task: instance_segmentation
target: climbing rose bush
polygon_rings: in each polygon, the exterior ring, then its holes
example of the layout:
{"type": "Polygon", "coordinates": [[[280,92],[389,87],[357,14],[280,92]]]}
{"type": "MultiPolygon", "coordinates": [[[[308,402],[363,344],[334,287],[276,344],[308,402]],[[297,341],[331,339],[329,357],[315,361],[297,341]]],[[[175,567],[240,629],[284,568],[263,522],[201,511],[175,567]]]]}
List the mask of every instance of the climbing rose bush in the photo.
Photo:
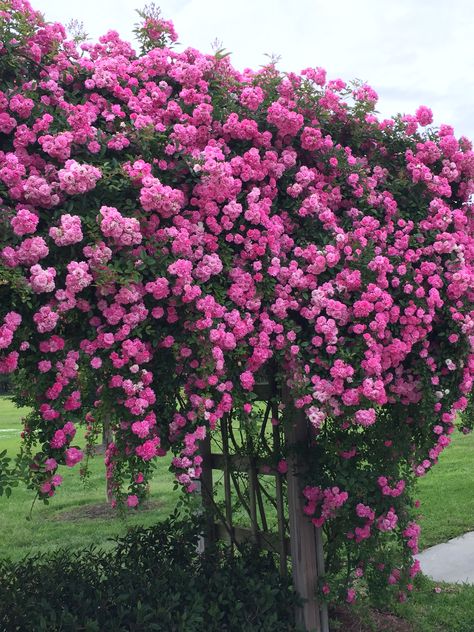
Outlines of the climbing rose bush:
{"type": "MultiPolygon", "coordinates": [[[[305,511],[326,532],[328,575],[321,592],[354,601],[361,582],[387,587],[403,599],[418,568],[412,559],[419,532],[412,509],[413,481],[430,470],[450,440],[457,412],[464,410],[474,377],[473,150],[467,138],[456,138],[449,124],[432,130],[432,111],[422,105],[415,114],[380,120],[375,113],[377,94],[368,85],[328,79],[320,67],[283,75],[271,64],[259,70],[238,72],[223,54],[205,55],[190,47],[178,53],[169,46],[177,38],[172,24],[152,14],[138,30],[143,49],[138,53],[112,30],[95,43],[77,43],[60,24],[49,24],[23,0],[0,1],[0,372],[14,375],[18,402],[33,407],[24,427],[24,457],[29,460],[29,482],[46,501],[61,484],[60,466],[73,467],[83,461],[84,449],[75,439],[78,425],[85,426],[89,444],[98,436],[105,421],[114,430],[104,458],[116,501],[134,508],[143,496],[157,459],[172,451],[177,481],[191,493],[201,472],[200,442],[215,430],[228,412],[248,424],[257,416],[253,388],[271,365],[311,427],[312,443],[306,452],[305,511]]],[[[287,471],[282,453],[278,471],[287,471]]]]}

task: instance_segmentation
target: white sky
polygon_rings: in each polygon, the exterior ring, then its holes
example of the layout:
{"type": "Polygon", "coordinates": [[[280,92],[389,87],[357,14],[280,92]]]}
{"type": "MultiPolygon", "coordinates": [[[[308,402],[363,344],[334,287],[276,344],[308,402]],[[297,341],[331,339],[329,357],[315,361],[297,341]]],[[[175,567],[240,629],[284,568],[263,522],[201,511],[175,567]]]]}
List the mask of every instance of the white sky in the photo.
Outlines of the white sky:
{"type": "MultiPolygon", "coordinates": [[[[298,71],[306,67],[323,66],[328,72],[328,78],[357,79],[366,80],[380,95],[378,108],[385,117],[399,112],[412,113],[422,104],[433,108],[435,124],[446,123],[453,125],[457,136],[466,135],[474,141],[474,0],[296,0],[161,0],[157,0],[164,17],[173,21],[183,47],[192,46],[204,52],[211,52],[211,44],[217,38],[232,55],[233,64],[238,68],[250,67],[255,68],[267,62],[266,52],[281,55],[280,69],[298,71]]],[[[85,29],[93,40],[110,29],[117,30],[125,40],[133,40],[132,29],[137,20],[135,9],[143,7],[147,0],[86,0],[67,2],[63,0],[31,0],[34,7],[43,12],[48,20],[66,23],[73,18],[83,22],[85,29]]]]}

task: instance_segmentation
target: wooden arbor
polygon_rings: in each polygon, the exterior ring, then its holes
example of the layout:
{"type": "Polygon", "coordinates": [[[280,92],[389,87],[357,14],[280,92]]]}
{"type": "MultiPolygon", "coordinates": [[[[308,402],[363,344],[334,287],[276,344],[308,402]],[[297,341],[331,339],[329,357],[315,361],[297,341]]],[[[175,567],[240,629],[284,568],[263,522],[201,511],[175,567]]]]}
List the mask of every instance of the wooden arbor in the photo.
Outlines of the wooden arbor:
{"type": "Polygon", "coordinates": [[[297,446],[309,442],[309,427],[304,413],[295,409],[287,393],[280,393],[273,378],[266,382],[255,385],[252,415],[241,416],[232,411],[223,419],[219,429],[203,446],[203,472],[201,476],[202,501],[207,518],[206,540],[224,539],[233,547],[249,540],[260,548],[278,553],[281,574],[286,575],[290,557],[294,587],[304,603],[296,612],[296,622],[299,628],[312,632],[329,632],[327,605],[317,599],[317,590],[324,571],[323,541],[321,529],[316,529],[303,511],[302,483],[301,476],[304,472],[304,464],[299,461],[297,446]],[[286,457],[286,466],[280,462],[282,447],[286,457]]]}

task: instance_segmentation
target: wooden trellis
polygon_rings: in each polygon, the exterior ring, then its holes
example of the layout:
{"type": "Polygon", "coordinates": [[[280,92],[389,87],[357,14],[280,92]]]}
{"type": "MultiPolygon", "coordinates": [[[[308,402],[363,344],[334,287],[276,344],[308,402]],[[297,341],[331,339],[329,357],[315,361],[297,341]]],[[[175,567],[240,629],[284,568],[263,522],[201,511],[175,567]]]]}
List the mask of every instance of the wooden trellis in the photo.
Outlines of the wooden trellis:
{"type": "Polygon", "coordinates": [[[309,428],[304,414],[294,408],[288,395],[279,395],[274,380],[254,386],[255,401],[261,413],[259,427],[255,425],[242,436],[241,420],[237,420],[232,412],[226,416],[212,438],[205,441],[203,447],[203,472],[201,476],[201,489],[203,506],[208,517],[205,541],[226,540],[233,548],[248,540],[260,548],[279,554],[280,574],[286,575],[290,558],[294,586],[304,603],[296,612],[297,626],[311,632],[329,632],[327,606],[319,602],[316,596],[319,580],[324,574],[322,531],[315,528],[303,511],[302,484],[300,474],[304,472],[304,464],[298,461],[297,445],[309,441],[309,428]],[[279,472],[275,462],[284,445],[288,468],[286,473],[279,472]],[[216,482],[217,477],[224,488],[219,500],[216,482]],[[285,423],[281,424],[280,404],[283,404],[285,423]],[[236,437],[236,425],[240,434],[236,437]],[[219,477],[213,474],[219,470],[219,477]]]}

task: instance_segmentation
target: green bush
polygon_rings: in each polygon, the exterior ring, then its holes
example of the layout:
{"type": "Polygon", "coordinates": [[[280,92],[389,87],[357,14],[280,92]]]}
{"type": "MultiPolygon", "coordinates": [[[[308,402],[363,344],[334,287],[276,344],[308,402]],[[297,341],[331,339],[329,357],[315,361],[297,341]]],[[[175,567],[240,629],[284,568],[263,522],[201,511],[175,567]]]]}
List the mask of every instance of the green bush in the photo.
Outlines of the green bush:
{"type": "Polygon", "coordinates": [[[140,528],[117,540],[112,550],[104,551],[93,547],[74,552],[63,549],[51,554],[28,557],[19,562],[0,561],[0,630],[7,632],[23,631],[34,632],[52,631],[117,632],[121,631],[212,632],[280,632],[294,630],[293,617],[295,597],[288,583],[279,578],[277,565],[271,555],[259,553],[248,546],[235,557],[222,547],[215,547],[204,555],[197,554],[198,531],[184,522],[172,519],[148,529],[140,528]]]}

